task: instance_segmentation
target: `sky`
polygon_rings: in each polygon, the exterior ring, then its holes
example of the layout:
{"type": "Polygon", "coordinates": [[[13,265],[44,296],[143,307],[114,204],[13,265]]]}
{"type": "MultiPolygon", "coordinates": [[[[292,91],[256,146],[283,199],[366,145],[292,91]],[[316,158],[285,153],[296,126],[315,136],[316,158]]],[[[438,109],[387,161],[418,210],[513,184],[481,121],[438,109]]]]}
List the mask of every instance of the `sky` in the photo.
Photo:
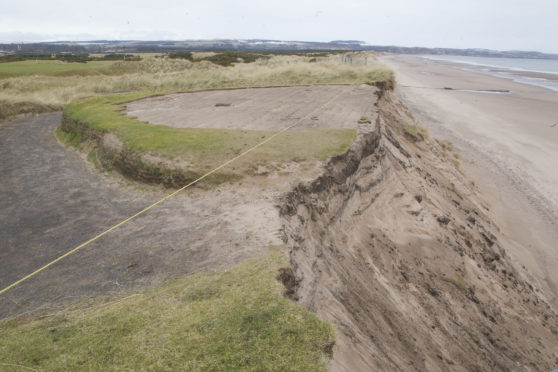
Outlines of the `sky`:
{"type": "Polygon", "coordinates": [[[385,45],[492,49],[503,50],[534,50],[558,54],[558,0],[378,0],[347,0],[341,1],[321,0],[236,0],[232,1],[204,0],[111,0],[82,1],[76,0],[0,0],[0,42],[29,42],[40,41],[114,39],[124,40],[245,39],[299,40],[306,41],[360,40],[373,45],[385,45]]]}

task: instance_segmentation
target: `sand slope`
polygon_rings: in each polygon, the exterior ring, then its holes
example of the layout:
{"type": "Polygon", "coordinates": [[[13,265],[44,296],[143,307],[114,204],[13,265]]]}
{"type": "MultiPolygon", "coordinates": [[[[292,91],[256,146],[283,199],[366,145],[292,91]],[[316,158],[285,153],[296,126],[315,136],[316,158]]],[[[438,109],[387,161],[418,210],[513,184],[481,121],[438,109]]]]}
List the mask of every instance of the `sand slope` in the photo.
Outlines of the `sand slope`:
{"type": "Polygon", "coordinates": [[[404,134],[402,127],[415,121],[404,107],[388,92],[380,102],[375,127],[368,133],[361,133],[350,152],[331,161],[325,174],[310,184],[301,185],[288,195],[281,211],[291,247],[294,276],[289,282],[292,297],[335,324],[338,331],[338,340],[334,350],[332,370],[433,371],[471,371],[550,370],[554,366],[558,343],[558,320],[546,297],[547,292],[507,252],[512,241],[493,222],[475,187],[454,166],[449,153],[434,140],[415,143],[404,134]]]}
{"type": "Polygon", "coordinates": [[[433,135],[453,141],[459,150],[463,171],[479,188],[484,202],[490,209],[489,214],[493,221],[511,238],[510,252],[536,276],[550,291],[554,306],[558,306],[558,271],[554,269],[558,263],[558,127],[552,125],[558,121],[558,93],[546,89],[517,83],[509,80],[461,70],[459,65],[432,61],[414,56],[390,56],[382,59],[396,71],[398,82],[397,93],[421,124],[429,129],[433,135]],[[510,90],[510,94],[491,94],[442,89],[446,87],[475,90],[484,89],[510,90]]]}

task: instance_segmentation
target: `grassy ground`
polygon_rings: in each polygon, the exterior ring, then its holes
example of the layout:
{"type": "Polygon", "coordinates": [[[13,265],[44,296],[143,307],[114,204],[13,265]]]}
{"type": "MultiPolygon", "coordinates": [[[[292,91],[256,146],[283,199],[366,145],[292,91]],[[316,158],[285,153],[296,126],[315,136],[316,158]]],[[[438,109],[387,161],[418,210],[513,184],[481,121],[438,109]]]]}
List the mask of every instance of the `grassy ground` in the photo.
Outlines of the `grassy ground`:
{"type": "Polygon", "coordinates": [[[84,63],[67,63],[55,60],[28,60],[26,61],[22,61],[3,63],[0,64],[0,79],[4,78],[31,75],[56,76],[87,75],[97,73],[101,70],[110,66],[115,61],[95,61],[84,63]]]}
{"type": "Polygon", "coordinates": [[[333,329],[314,315],[304,310],[282,296],[282,286],[275,278],[279,268],[289,265],[284,254],[275,252],[262,259],[255,260],[223,272],[211,272],[180,279],[117,301],[77,307],[29,319],[17,318],[0,322],[0,371],[22,371],[19,367],[9,367],[4,364],[15,364],[41,370],[56,371],[78,370],[109,371],[137,370],[146,371],[225,371],[234,370],[257,371],[269,370],[286,371],[314,371],[325,370],[325,363],[333,341],[333,329]]]}

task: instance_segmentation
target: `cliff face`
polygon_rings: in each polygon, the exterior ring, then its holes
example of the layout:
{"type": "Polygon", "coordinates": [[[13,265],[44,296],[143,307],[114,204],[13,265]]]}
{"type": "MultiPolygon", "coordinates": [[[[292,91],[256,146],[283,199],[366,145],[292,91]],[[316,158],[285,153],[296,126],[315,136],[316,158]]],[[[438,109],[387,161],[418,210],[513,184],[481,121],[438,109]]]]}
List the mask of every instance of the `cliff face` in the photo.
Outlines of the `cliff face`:
{"type": "Polygon", "coordinates": [[[558,327],[557,316],[537,284],[521,266],[506,254],[507,236],[486,216],[487,207],[478,201],[474,185],[460,173],[439,143],[428,139],[416,142],[404,131],[404,125],[415,123],[408,111],[387,91],[380,91],[376,116],[369,125],[361,128],[349,153],[331,160],[323,176],[308,184],[302,184],[286,196],[280,212],[291,249],[293,276],[285,281],[292,298],[334,324],[338,331],[331,365],[333,370],[469,371],[552,370],[558,356],[558,327]]]}

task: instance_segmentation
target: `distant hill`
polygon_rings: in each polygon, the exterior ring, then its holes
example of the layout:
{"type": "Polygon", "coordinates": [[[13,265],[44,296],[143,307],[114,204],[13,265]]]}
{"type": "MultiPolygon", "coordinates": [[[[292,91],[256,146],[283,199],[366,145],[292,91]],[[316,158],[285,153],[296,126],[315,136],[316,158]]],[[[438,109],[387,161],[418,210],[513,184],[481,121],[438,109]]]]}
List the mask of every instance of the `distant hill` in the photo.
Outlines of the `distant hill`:
{"type": "Polygon", "coordinates": [[[430,48],[420,47],[381,46],[369,45],[362,41],[354,40],[338,40],[327,42],[299,41],[291,41],[256,39],[245,40],[235,39],[216,39],[214,40],[192,40],[176,41],[162,40],[156,41],[112,40],[74,41],[66,41],[12,44],[0,44],[0,53],[123,53],[156,52],[164,53],[182,51],[222,51],[227,50],[269,52],[294,51],[350,51],[363,50],[401,54],[461,55],[471,56],[519,58],[552,59],[558,59],[558,54],[549,54],[533,51],[502,51],[483,49],[430,48]]]}

